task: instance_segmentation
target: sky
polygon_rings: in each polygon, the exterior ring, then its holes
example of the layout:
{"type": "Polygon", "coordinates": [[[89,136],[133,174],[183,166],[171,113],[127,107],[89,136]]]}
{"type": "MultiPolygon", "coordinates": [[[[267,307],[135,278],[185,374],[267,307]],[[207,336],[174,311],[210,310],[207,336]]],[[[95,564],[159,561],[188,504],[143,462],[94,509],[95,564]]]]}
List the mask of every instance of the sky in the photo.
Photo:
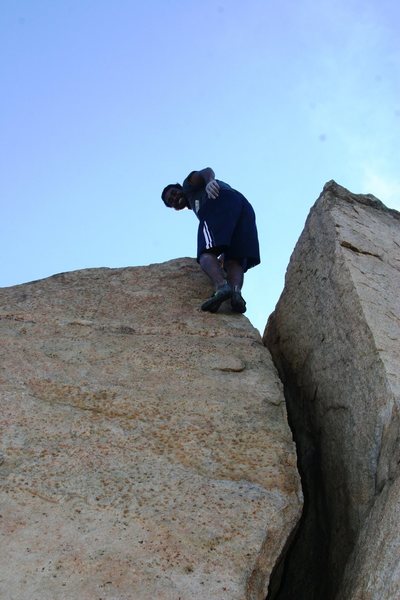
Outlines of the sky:
{"type": "Polygon", "coordinates": [[[283,290],[285,271],[308,214],[326,182],[331,179],[355,193],[372,193],[388,206],[400,210],[400,4],[393,0],[148,0],[0,0],[0,258],[0,287],[5,287],[43,278],[62,272],[95,267],[142,266],[196,254],[197,217],[189,210],[178,212],[165,208],[159,195],[166,184],[183,180],[190,171],[212,166],[217,177],[243,193],[253,205],[257,216],[262,264],[246,273],[243,293],[248,305],[247,317],[261,333],[283,290]]]}

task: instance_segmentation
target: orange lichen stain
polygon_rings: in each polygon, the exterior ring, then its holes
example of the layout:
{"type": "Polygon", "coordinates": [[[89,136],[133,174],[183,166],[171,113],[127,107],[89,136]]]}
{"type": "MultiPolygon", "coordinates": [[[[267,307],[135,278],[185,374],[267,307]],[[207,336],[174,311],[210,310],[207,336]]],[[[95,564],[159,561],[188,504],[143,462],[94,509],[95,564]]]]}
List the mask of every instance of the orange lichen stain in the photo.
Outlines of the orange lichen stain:
{"type": "Polygon", "coordinates": [[[116,392],[104,389],[98,390],[86,390],[79,386],[75,386],[68,384],[61,384],[47,379],[39,380],[35,380],[31,379],[28,383],[32,392],[38,399],[54,404],[64,404],[85,410],[101,413],[107,416],[113,416],[130,417],[129,413],[125,411],[122,406],[120,411],[113,407],[113,403],[116,398],[116,392]]]}

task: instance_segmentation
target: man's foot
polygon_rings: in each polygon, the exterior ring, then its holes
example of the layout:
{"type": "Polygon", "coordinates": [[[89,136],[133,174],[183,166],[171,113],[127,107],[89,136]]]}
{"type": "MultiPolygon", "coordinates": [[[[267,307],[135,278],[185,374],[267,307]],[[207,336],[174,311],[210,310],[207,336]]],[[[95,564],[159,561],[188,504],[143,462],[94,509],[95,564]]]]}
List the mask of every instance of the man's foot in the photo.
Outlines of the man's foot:
{"type": "Polygon", "coordinates": [[[217,290],[213,295],[201,305],[201,310],[214,313],[217,312],[223,302],[228,299],[232,296],[232,290],[230,285],[227,283],[217,289],[217,290]]]}
{"type": "Polygon", "coordinates": [[[231,306],[233,311],[239,313],[245,313],[246,311],[246,303],[243,297],[242,296],[240,291],[233,291],[231,297],[231,306]]]}

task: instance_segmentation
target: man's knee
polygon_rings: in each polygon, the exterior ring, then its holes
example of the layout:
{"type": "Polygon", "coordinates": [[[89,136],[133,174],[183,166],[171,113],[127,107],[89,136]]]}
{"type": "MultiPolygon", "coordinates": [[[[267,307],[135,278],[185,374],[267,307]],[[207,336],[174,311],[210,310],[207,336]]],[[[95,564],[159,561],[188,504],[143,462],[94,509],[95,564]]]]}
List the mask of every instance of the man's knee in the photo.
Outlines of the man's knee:
{"type": "Polygon", "coordinates": [[[202,251],[202,253],[200,256],[200,257],[203,255],[213,255],[218,257],[219,256],[223,253],[223,249],[220,247],[210,247],[212,248],[208,248],[202,251]]]}

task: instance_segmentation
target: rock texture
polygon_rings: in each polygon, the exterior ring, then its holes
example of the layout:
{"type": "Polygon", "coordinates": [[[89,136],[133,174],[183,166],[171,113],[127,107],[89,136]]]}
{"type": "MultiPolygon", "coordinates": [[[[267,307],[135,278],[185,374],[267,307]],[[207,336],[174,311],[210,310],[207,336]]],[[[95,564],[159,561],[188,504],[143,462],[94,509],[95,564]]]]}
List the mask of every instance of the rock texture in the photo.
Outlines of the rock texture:
{"type": "Polygon", "coordinates": [[[256,331],[245,317],[226,311],[213,316],[197,309],[210,290],[206,279],[193,259],[183,259],[143,268],[95,269],[69,273],[0,291],[1,488],[0,597],[16,600],[232,600],[265,598],[272,569],[278,561],[299,518],[302,502],[294,445],[288,426],[282,388],[269,354],[256,331]]]}
{"type": "Polygon", "coordinates": [[[400,213],[388,209],[373,196],[357,196],[330,181],[311,211],[288,266],[284,291],[267,326],[264,341],[271,351],[285,383],[289,414],[299,448],[306,503],[304,519],[285,571],[284,583],[276,598],[282,599],[393,600],[400,597],[400,483],[399,479],[400,319],[400,213]]]}

